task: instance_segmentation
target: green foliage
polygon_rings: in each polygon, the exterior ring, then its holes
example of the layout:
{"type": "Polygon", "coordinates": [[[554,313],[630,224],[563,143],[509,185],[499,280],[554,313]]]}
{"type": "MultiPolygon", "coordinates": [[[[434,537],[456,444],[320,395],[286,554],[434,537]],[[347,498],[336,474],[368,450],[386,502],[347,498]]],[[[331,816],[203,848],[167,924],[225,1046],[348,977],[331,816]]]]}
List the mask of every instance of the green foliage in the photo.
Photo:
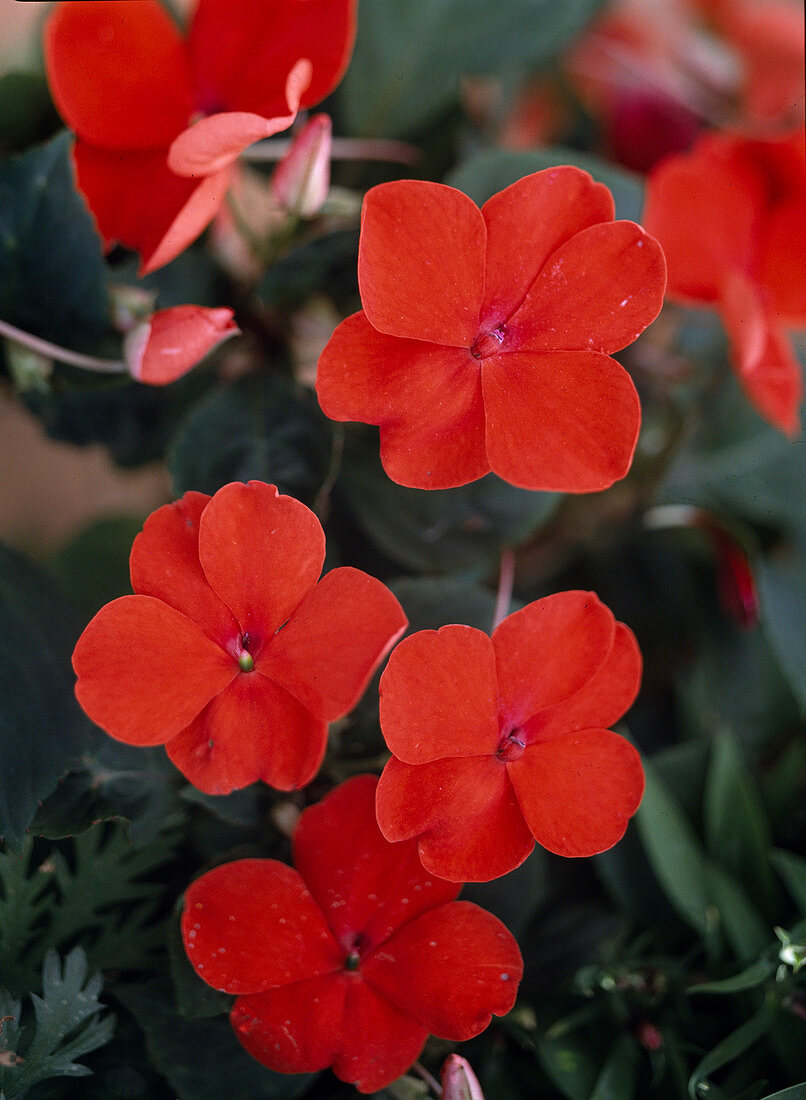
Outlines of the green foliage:
{"type": "Polygon", "coordinates": [[[36,1084],[51,1077],[86,1077],[92,1071],[76,1060],[108,1043],[114,1030],[114,1016],[101,1014],[105,1007],[98,999],[103,983],[99,974],[87,979],[88,969],[87,957],[80,947],[75,947],[64,959],[63,968],[59,957],[54,950],[47,951],[42,968],[42,996],[32,995],[36,1028],[29,1036],[30,1025],[23,1027],[20,1023],[22,1005],[0,989],[0,1018],[3,1022],[0,1034],[0,1099],[5,1100],[22,1100],[36,1084]]]}
{"type": "Polygon", "coordinates": [[[802,659],[806,650],[806,542],[787,547],[782,556],[768,558],[762,564],[759,573],[759,582],[765,632],[803,712],[806,712],[806,662],[802,659]]]}

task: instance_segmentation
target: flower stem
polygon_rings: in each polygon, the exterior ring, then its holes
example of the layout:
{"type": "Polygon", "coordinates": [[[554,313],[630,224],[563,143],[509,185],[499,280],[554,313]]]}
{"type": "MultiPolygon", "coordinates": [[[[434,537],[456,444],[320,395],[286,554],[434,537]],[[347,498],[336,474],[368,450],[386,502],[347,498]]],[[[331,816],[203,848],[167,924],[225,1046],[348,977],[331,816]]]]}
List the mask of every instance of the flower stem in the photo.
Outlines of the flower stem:
{"type": "Polygon", "coordinates": [[[443,1090],[437,1081],[423,1065],[419,1062],[415,1062],[411,1068],[430,1086],[436,1097],[441,1097],[443,1090]]]}
{"type": "Polygon", "coordinates": [[[501,554],[500,564],[499,581],[492,626],[493,631],[507,615],[511,604],[514,583],[515,563],[515,554],[511,547],[504,547],[501,554]]]}
{"type": "Polygon", "coordinates": [[[28,333],[7,322],[0,320],[0,334],[17,343],[41,355],[66,364],[104,373],[124,373],[128,370],[123,360],[114,360],[95,357],[76,352],[62,347],[28,333]]]}
{"type": "MultiPolygon", "coordinates": [[[[401,163],[410,165],[416,163],[420,155],[417,148],[405,142],[376,139],[344,138],[333,138],[331,152],[331,159],[345,161],[380,161],[401,163]]],[[[267,139],[257,143],[243,154],[242,159],[253,162],[272,162],[281,160],[290,150],[292,143],[290,139],[267,139]]]]}

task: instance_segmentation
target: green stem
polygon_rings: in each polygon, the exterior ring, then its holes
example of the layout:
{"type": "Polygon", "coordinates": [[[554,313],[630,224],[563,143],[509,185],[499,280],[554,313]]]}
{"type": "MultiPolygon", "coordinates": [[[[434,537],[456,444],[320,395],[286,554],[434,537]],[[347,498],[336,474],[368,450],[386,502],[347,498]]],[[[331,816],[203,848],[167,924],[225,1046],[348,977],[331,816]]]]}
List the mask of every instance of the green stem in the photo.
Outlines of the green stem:
{"type": "Polygon", "coordinates": [[[62,347],[26,332],[7,322],[0,320],[0,334],[17,343],[43,356],[66,364],[104,373],[125,373],[127,369],[125,362],[86,355],[62,347]]]}

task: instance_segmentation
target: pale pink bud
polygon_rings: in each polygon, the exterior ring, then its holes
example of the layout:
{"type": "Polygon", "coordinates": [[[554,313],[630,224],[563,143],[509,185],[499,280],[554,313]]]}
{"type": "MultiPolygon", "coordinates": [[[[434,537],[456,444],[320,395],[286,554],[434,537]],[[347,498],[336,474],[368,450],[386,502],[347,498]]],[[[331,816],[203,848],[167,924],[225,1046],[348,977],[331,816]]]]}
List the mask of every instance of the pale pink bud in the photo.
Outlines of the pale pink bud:
{"type": "Polygon", "coordinates": [[[295,138],[288,154],[278,165],[272,177],[272,189],[275,200],[284,209],[303,217],[312,217],[318,213],[324,203],[328,193],[330,181],[330,158],[332,142],[332,129],[330,117],[325,114],[319,114],[312,117],[295,138]]]}
{"type": "Polygon", "coordinates": [[[455,1054],[451,1054],[446,1060],[441,1069],[441,1078],[443,1087],[442,1100],[485,1100],[477,1078],[467,1060],[455,1054]]]}
{"type": "Polygon", "coordinates": [[[184,305],[159,311],[132,329],[124,339],[123,347],[124,357],[128,370],[135,379],[149,385],[165,385],[174,381],[189,371],[217,345],[240,331],[233,321],[233,310],[224,307],[211,309],[193,305],[184,305]]]}

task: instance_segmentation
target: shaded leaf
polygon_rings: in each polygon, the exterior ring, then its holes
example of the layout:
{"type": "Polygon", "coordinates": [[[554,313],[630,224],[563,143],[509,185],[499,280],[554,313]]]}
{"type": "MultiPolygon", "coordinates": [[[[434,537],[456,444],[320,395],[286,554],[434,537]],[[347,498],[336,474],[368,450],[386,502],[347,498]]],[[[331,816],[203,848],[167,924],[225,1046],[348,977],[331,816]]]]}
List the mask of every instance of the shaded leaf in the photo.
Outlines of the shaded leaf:
{"type": "Polygon", "coordinates": [[[631,1100],[636,1095],[635,1091],[640,1063],[640,1048],[631,1035],[623,1034],[617,1040],[610,1052],[588,1100],[631,1100]]]}
{"type": "Polygon", "coordinates": [[[104,605],[119,596],[130,593],[128,560],[134,538],[142,528],[144,517],[110,516],[93,522],[74,535],[50,562],[50,569],[66,593],[89,619],[104,605]]]}
{"type": "Polygon", "coordinates": [[[541,1034],[536,1040],[536,1051],[543,1070],[567,1100],[588,1100],[597,1081],[599,1068],[598,1059],[585,1037],[577,1033],[564,1034],[552,1040],[541,1034]]]}
{"type": "Polygon", "coordinates": [[[474,581],[461,577],[420,577],[399,579],[391,583],[390,587],[400,602],[409,621],[409,633],[427,629],[436,629],[454,623],[462,623],[490,633],[496,601],[494,593],[474,581]]]}
{"type": "Polygon", "coordinates": [[[266,305],[279,309],[289,309],[299,305],[326,285],[330,293],[336,290],[335,298],[346,304],[358,294],[357,263],[359,233],[357,228],[339,231],[303,244],[267,269],[260,286],[260,295],[266,305]]]}
{"type": "Polygon", "coordinates": [[[729,1063],[735,1060],[769,1031],[778,1010],[777,1002],[769,995],[759,1010],[743,1024],[714,1047],[700,1062],[690,1077],[688,1087],[691,1100],[700,1100],[712,1094],[712,1090],[708,1087],[708,1078],[729,1063]]]}
{"type": "MultiPolygon", "coordinates": [[[[764,560],[757,571],[761,601],[763,627],[783,671],[802,708],[806,712],[806,661],[802,658],[806,652],[806,558],[803,553],[792,552],[787,557],[764,560]]],[[[805,502],[801,500],[801,508],[806,512],[805,502]]]]}
{"type": "Polygon", "coordinates": [[[689,987],[688,993],[701,993],[730,994],[747,990],[759,986],[769,979],[775,973],[776,965],[774,961],[765,958],[757,960],[737,974],[729,978],[699,984],[689,987]]]}
{"type": "Polygon", "coordinates": [[[770,856],[772,862],[799,908],[802,914],[806,914],[806,859],[794,853],[778,849],[772,852],[770,856]]]}

